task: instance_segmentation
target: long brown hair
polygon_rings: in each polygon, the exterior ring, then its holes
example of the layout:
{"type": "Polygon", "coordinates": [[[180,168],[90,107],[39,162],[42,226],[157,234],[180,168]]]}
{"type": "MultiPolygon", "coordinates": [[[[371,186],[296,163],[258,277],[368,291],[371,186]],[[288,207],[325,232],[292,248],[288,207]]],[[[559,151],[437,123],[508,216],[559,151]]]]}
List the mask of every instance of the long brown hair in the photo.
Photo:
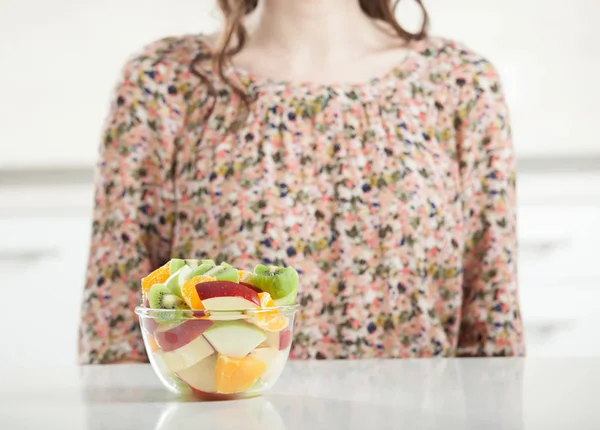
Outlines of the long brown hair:
{"type": "MultiPolygon", "coordinates": [[[[203,73],[199,72],[197,67],[200,62],[211,59],[219,76],[241,99],[243,103],[243,111],[233,127],[237,128],[248,113],[250,106],[249,95],[231,81],[225,74],[225,68],[230,59],[242,50],[246,42],[247,36],[247,31],[242,20],[258,7],[259,0],[218,0],[218,5],[224,17],[224,27],[218,44],[214,52],[201,52],[194,59],[191,65],[191,71],[203,81],[208,87],[209,93],[214,98],[216,92],[214,86],[203,73]]],[[[382,21],[390,25],[400,38],[408,42],[421,40],[427,37],[429,25],[429,17],[426,9],[421,0],[415,0],[423,14],[422,27],[415,33],[411,33],[402,27],[395,16],[395,12],[400,0],[357,0],[363,12],[372,19],[382,21]]]]}

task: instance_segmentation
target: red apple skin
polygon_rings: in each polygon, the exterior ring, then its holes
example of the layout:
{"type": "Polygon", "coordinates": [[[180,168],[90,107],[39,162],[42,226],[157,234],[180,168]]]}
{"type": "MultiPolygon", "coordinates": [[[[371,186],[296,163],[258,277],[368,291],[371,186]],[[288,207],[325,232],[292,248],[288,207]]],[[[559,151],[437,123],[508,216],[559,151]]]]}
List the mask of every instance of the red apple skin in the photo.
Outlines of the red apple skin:
{"type": "Polygon", "coordinates": [[[234,400],[238,397],[234,394],[230,394],[210,393],[204,392],[196,389],[188,384],[193,393],[193,397],[205,401],[215,401],[230,400],[234,400]]]}
{"type": "Polygon", "coordinates": [[[143,327],[148,333],[153,334],[154,334],[154,332],[158,326],[157,322],[152,318],[141,318],[143,327]]]}
{"type": "Polygon", "coordinates": [[[161,349],[166,352],[178,349],[186,345],[197,338],[214,323],[210,320],[187,320],[169,330],[162,331],[159,329],[154,330],[154,334],[156,342],[161,349]]]}
{"type": "Polygon", "coordinates": [[[292,340],[292,336],[290,328],[283,330],[279,333],[279,351],[287,349],[290,345],[292,340]]]}
{"type": "Polygon", "coordinates": [[[202,318],[206,316],[206,312],[203,310],[196,310],[191,312],[195,318],[202,318]]]}
{"type": "Polygon", "coordinates": [[[191,397],[199,400],[206,401],[232,400],[236,398],[236,395],[205,392],[197,389],[188,383],[184,380],[177,374],[177,378],[191,389],[192,392],[191,397]]]}
{"type": "Polygon", "coordinates": [[[258,293],[262,293],[263,291],[256,287],[250,284],[242,282],[239,283],[239,284],[247,287],[253,290],[258,293]]]}
{"type": "Polygon", "coordinates": [[[260,301],[257,293],[250,288],[240,284],[228,281],[212,281],[210,282],[206,282],[196,285],[196,290],[200,299],[201,300],[205,300],[218,297],[241,297],[255,304],[257,307],[260,306],[260,301]]]}

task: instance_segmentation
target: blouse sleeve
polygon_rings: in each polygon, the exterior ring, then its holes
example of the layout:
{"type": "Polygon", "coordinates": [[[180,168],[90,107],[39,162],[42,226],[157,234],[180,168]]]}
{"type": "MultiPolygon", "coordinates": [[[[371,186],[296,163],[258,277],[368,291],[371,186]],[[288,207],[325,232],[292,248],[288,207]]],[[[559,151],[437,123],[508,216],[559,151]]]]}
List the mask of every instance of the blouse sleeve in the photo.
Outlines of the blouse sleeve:
{"type": "Polygon", "coordinates": [[[132,60],[125,66],[122,77],[116,89],[107,121],[104,129],[96,175],[92,231],[79,334],[79,363],[84,364],[108,363],[120,360],[147,360],[134,307],[141,302],[140,279],[170,258],[172,232],[174,221],[174,191],[172,171],[175,136],[182,110],[174,107],[177,92],[174,86],[168,86],[168,69],[157,59],[145,54],[132,60]]]}
{"type": "Polygon", "coordinates": [[[464,197],[465,234],[463,302],[457,356],[511,356],[524,355],[525,351],[517,285],[517,246],[516,221],[515,165],[508,111],[497,72],[490,64],[484,61],[476,61],[476,67],[457,79],[457,83],[462,89],[461,101],[455,123],[458,133],[460,164],[464,197]]]}

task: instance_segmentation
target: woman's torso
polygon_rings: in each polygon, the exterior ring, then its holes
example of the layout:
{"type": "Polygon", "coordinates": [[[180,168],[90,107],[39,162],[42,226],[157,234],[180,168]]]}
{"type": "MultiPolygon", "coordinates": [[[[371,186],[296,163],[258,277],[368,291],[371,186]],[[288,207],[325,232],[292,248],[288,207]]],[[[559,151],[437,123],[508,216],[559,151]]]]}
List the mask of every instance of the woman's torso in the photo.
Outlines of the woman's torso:
{"type": "Polygon", "coordinates": [[[301,273],[300,309],[292,354],[296,358],[353,358],[452,355],[458,339],[462,290],[465,211],[463,207],[456,124],[460,76],[457,71],[472,67],[472,73],[485,77],[486,63],[467,64],[469,54],[449,42],[435,39],[417,43],[406,59],[382,77],[361,85],[326,86],[262,81],[234,71],[230,74],[252,97],[249,116],[237,132],[228,129],[240,111],[241,101],[208,67],[200,69],[216,88],[216,101],[208,93],[205,85],[187,69],[202,45],[199,36],[163,40],[149,48],[176,80],[169,88],[169,120],[160,125],[162,132],[174,134],[175,224],[171,252],[173,256],[213,258],[251,269],[257,263],[293,265],[301,273]]]}

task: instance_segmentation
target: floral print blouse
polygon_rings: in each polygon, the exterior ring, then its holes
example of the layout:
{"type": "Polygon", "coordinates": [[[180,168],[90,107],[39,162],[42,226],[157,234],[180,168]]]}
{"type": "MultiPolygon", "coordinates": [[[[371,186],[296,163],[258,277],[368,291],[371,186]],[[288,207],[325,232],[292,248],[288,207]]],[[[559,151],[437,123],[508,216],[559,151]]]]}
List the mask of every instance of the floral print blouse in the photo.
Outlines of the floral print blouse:
{"type": "Polygon", "coordinates": [[[215,93],[189,70],[192,59],[206,47],[200,35],[163,39],[148,46],[125,65],[104,130],[97,169],[91,245],[82,309],[79,347],[81,363],[108,363],[123,359],[147,359],[134,309],[140,301],[140,279],[172,257],[211,258],[251,270],[256,263],[293,265],[301,276],[300,304],[291,356],[295,359],[335,359],[521,355],[525,352],[517,286],[515,164],[508,113],[497,72],[489,62],[465,47],[444,39],[429,39],[415,44],[405,59],[385,75],[362,84],[332,85],[280,82],[260,78],[233,68],[226,73],[252,98],[249,115],[240,129],[228,127],[239,117],[241,101],[208,65],[199,68],[216,89],[215,93]]]}

